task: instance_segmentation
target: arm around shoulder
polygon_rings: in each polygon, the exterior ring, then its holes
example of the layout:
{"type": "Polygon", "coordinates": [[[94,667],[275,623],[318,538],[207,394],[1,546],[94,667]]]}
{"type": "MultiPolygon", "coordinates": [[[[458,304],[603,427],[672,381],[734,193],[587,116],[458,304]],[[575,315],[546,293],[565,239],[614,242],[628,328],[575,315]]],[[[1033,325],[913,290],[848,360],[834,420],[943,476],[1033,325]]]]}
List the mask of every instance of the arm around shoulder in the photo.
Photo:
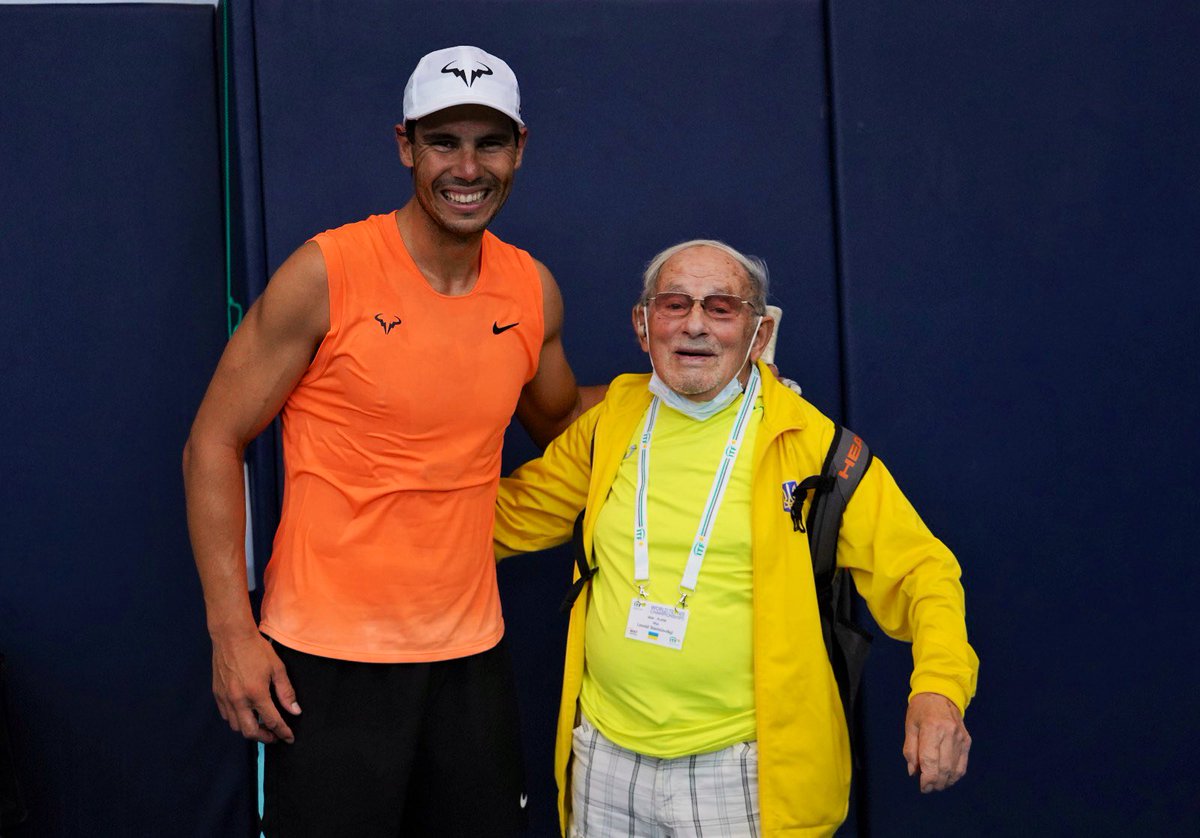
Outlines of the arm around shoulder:
{"type": "Polygon", "coordinates": [[[563,306],[561,294],[552,274],[542,263],[534,261],[542,282],[544,333],[537,373],[524,387],[517,406],[517,418],[537,445],[544,447],[585,411],[603,398],[606,386],[602,385],[579,388],[566,357],[562,342],[563,306]]]}

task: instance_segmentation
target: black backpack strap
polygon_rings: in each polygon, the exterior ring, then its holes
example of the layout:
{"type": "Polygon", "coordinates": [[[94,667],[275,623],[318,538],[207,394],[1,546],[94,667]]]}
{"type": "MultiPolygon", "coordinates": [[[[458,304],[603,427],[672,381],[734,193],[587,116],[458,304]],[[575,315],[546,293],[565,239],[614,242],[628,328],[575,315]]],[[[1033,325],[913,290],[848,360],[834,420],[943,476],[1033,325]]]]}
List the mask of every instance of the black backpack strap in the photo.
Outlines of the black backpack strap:
{"type": "Polygon", "coordinates": [[[864,441],[848,429],[839,426],[822,467],[821,474],[816,480],[818,486],[807,518],[809,542],[819,591],[831,584],[836,567],[837,539],[844,510],[871,462],[872,454],[864,441]]]}
{"type": "Polygon", "coordinates": [[[576,600],[592,577],[599,571],[599,566],[590,568],[583,542],[583,524],[586,508],[578,514],[574,525],[572,539],[572,550],[579,575],[570,587],[560,607],[560,613],[569,613],[576,600]]]}
{"type": "Polygon", "coordinates": [[[793,490],[794,501],[791,507],[790,512],[794,531],[809,533],[809,528],[802,517],[803,499],[809,491],[816,491],[814,498],[820,497],[832,489],[835,481],[833,477],[828,477],[822,474],[808,477],[799,483],[793,490]]]}
{"type": "MultiPolygon", "coordinates": [[[[589,565],[583,541],[583,524],[587,506],[579,512],[574,524],[572,538],[572,549],[574,561],[579,572],[578,578],[573,582],[560,606],[560,613],[569,613],[577,599],[588,583],[599,571],[599,566],[593,567],[589,565]]],[[[594,463],[595,433],[594,428],[589,457],[589,464],[594,463]]]]}
{"type": "Polygon", "coordinates": [[[839,689],[851,739],[851,748],[856,767],[863,767],[861,744],[855,731],[855,709],[859,685],[872,637],[854,622],[851,607],[853,583],[849,575],[837,571],[837,542],[844,510],[873,459],[869,448],[862,439],[847,429],[839,426],[828,451],[820,474],[807,478],[796,487],[792,515],[794,528],[808,535],[824,642],[839,689]],[[805,525],[799,522],[804,495],[810,488],[814,493],[805,525]]]}

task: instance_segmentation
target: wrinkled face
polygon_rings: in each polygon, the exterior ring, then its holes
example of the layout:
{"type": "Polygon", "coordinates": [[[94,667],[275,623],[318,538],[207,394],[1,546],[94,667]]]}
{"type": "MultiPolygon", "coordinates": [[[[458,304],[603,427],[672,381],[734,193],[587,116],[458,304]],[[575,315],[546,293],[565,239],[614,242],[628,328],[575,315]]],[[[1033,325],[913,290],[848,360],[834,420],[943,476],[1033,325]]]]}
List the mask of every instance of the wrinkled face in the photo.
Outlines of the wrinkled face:
{"type": "Polygon", "coordinates": [[[519,137],[514,139],[512,123],[505,115],[484,106],[462,105],[436,112],[420,119],[415,126],[414,137],[405,136],[403,126],[396,126],[401,161],[413,171],[414,195],[420,207],[432,222],[447,232],[459,236],[477,235],[485,229],[504,204],[511,190],[515,170],[520,166],[527,131],[521,127],[519,137]]]}
{"type": "MultiPolygon", "coordinates": [[[[735,317],[725,320],[712,318],[697,302],[682,317],[672,318],[656,312],[654,306],[636,305],[633,312],[633,323],[643,349],[649,353],[657,374],[673,390],[696,402],[713,399],[731,379],[749,371],[749,362],[758,359],[773,329],[773,322],[766,317],[756,332],[759,317],[751,305],[741,305],[735,317]]],[[[746,299],[751,299],[751,283],[744,268],[724,252],[707,246],[697,246],[677,253],[664,264],[658,276],[655,292],[679,292],[698,298],[713,294],[727,294],[746,299]]]]}

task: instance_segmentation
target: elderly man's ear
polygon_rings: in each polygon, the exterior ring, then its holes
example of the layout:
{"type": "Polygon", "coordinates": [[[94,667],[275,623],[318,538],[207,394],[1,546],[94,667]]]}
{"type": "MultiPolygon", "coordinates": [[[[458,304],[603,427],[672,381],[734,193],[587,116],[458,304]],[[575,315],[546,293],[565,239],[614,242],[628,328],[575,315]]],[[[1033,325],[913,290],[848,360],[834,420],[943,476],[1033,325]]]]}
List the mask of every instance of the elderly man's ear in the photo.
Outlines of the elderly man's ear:
{"type": "Polygon", "coordinates": [[[638,338],[639,344],[643,352],[649,352],[646,316],[646,307],[640,304],[636,304],[633,308],[631,317],[634,330],[638,338]]]}
{"type": "Polygon", "coordinates": [[[769,314],[764,316],[753,341],[750,358],[755,361],[759,358],[770,341],[775,329],[775,321],[769,314]]]}

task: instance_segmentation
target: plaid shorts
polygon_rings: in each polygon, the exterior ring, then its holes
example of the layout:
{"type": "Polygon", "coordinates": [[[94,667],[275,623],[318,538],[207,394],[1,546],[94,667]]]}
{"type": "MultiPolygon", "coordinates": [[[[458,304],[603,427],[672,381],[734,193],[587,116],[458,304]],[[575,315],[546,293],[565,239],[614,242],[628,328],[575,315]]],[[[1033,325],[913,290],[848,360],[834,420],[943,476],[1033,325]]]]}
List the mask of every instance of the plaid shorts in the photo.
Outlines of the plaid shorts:
{"type": "Polygon", "coordinates": [[[584,718],[573,734],[572,804],[573,817],[570,838],[682,838],[696,836],[735,838],[760,835],[756,742],[742,742],[718,751],[668,759],[645,756],[615,745],[584,718]]]}

